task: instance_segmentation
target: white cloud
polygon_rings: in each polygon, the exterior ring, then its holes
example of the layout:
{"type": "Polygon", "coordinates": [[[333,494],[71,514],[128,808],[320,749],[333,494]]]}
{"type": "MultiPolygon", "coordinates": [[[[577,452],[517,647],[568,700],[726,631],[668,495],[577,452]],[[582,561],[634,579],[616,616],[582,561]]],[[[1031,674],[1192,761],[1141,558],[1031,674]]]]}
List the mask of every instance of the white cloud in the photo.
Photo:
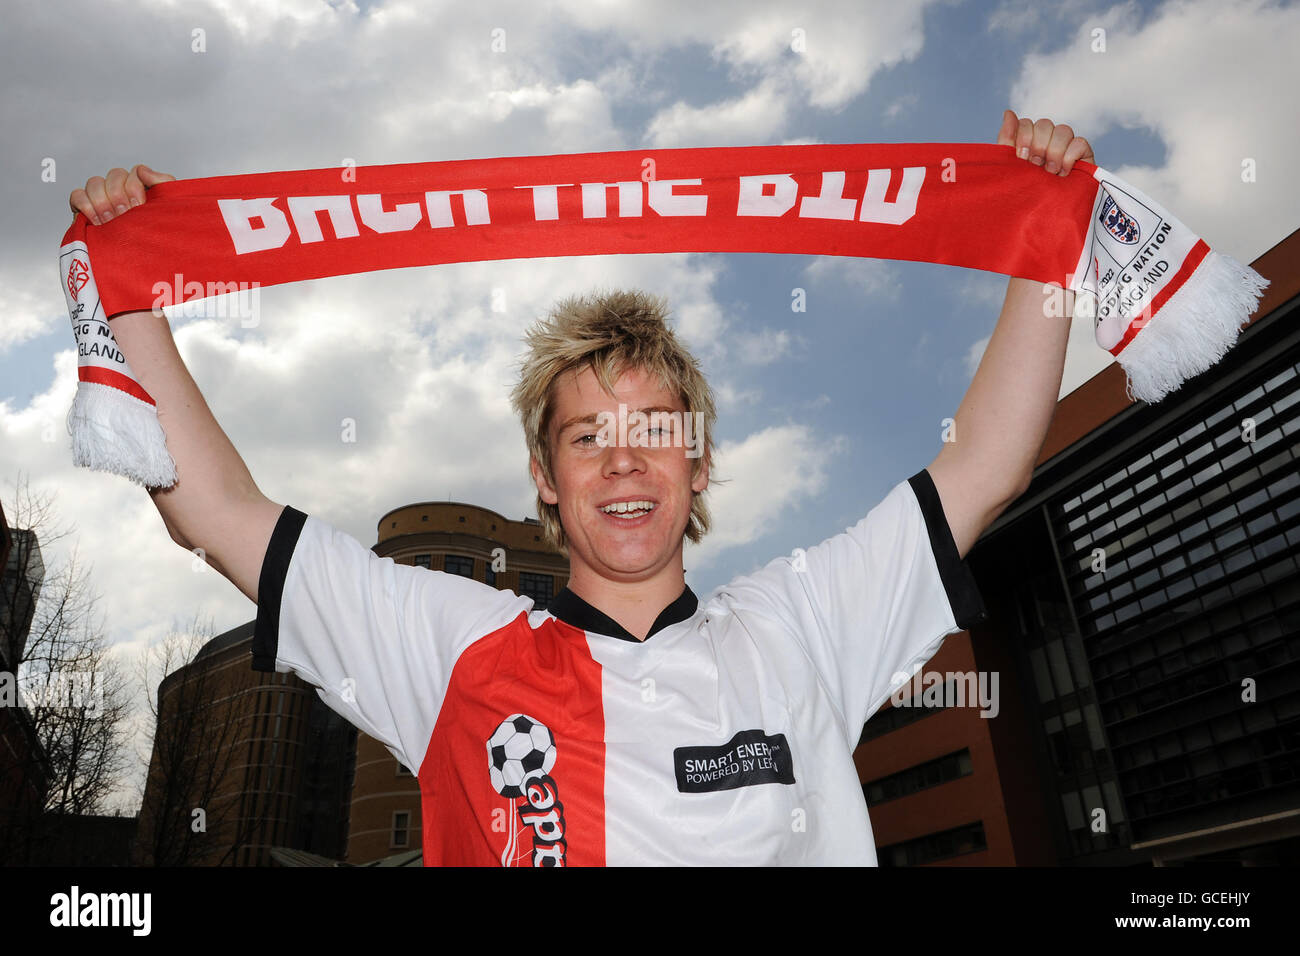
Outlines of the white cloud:
{"type": "Polygon", "coordinates": [[[762,398],[762,391],[757,389],[745,389],[739,388],[726,379],[710,383],[715,395],[715,402],[720,418],[723,413],[754,407],[762,398]]]}
{"type": "Polygon", "coordinates": [[[805,279],[811,284],[831,282],[840,284],[863,297],[892,301],[900,298],[903,288],[894,265],[888,260],[828,255],[815,258],[804,270],[805,279]]]}
{"type": "Polygon", "coordinates": [[[768,365],[789,354],[793,343],[797,337],[787,330],[781,330],[765,328],[742,334],[737,337],[735,345],[738,359],[748,365],[768,365]]]}
{"type": "Polygon", "coordinates": [[[34,276],[26,283],[0,285],[0,315],[3,319],[0,323],[0,357],[10,349],[27,341],[48,334],[54,327],[68,322],[66,310],[57,310],[57,302],[52,306],[48,288],[54,284],[54,270],[51,266],[42,283],[34,276]]]}
{"type": "Polygon", "coordinates": [[[821,436],[806,426],[788,424],[766,428],[739,441],[719,443],[716,473],[729,481],[724,485],[710,484],[710,505],[714,521],[713,530],[698,544],[686,543],[685,562],[693,570],[709,567],[725,549],[757,540],[770,528],[772,517],[815,499],[826,486],[828,466],[832,457],[845,449],[845,439],[821,436]]]}
{"type": "Polygon", "coordinates": [[[818,0],[793,7],[781,0],[754,0],[743,5],[703,4],[689,0],[662,0],[656,3],[592,3],[588,0],[564,0],[560,5],[577,24],[632,41],[639,51],[655,51],[699,44],[711,50],[717,59],[731,67],[737,78],[779,78],[783,87],[815,107],[837,109],[865,90],[879,70],[916,57],[923,47],[923,17],[936,0],[902,4],[886,0],[846,3],[818,0]],[[796,39],[801,40],[802,52],[795,51],[796,39]]]}
{"type": "Polygon", "coordinates": [[[1074,318],[1071,322],[1059,397],[1067,395],[1115,361],[1112,355],[1096,343],[1093,323],[1090,319],[1074,318]]]}
{"type": "Polygon", "coordinates": [[[207,0],[211,7],[222,13],[227,24],[239,32],[244,40],[262,40],[275,37],[291,46],[301,41],[302,36],[313,29],[336,27],[353,22],[358,12],[357,6],[350,2],[329,3],[324,0],[207,0]]]}
{"type": "Polygon", "coordinates": [[[604,91],[590,80],[580,80],[571,84],[549,85],[538,83],[514,89],[490,91],[487,95],[487,105],[491,116],[499,123],[540,122],[548,141],[548,150],[552,152],[581,152],[615,148],[621,144],[620,137],[613,124],[609,102],[604,91]]]}
{"type": "Polygon", "coordinates": [[[978,270],[962,270],[956,296],[963,306],[972,311],[997,317],[1005,298],[1007,283],[1007,277],[978,270]]]}
{"type": "MultiPolygon", "coordinates": [[[[1291,159],[1300,145],[1300,100],[1285,92],[1300,87],[1300,59],[1294,55],[1294,38],[1300,35],[1300,7],[1255,0],[1224,4],[1203,0],[1164,4],[1144,19],[1136,4],[1122,4],[1077,20],[1074,35],[1064,49],[1036,52],[1026,58],[1010,97],[1020,115],[1049,116],[1093,141],[1115,129],[1142,128],[1157,134],[1168,152],[1161,168],[1125,164],[1123,156],[1098,155],[1100,164],[1152,196],[1217,250],[1248,263],[1292,232],[1300,218],[1300,185],[1290,174],[1291,159]],[[1259,178],[1254,183],[1242,182],[1242,162],[1253,158],[1259,178]],[[1105,29],[1106,52],[1093,52],[1093,29],[1105,29]]],[[[1061,394],[1068,394],[1114,360],[1096,344],[1090,322],[1072,322],[1061,394]]]]}
{"type": "Polygon", "coordinates": [[[1003,32],[1020,36],[1025,34],[1050,28],[1053,23],[1076,23],[1094,8],[1095,0],[1059,0],[1052,4],[1044,4],[1035,0],[1002,0],[990,15],[986,27],[989,32],[1003,32]]]}
{"type": "Polygon", "coordinates": [[[755,145],[771,142],[788,123],[789,98],[774,83],[766,82],[733,99],[697,108],[680,102],[658,112],[649,124],[647,138],[655,147],[755,145]]]}
{"type": "Polygon", "coordinates": [[[1187,0],[1162,6],[1142,24],[1136,4],[1120,5],[1080,22],[1067,47],[1027,56],[1010,97],[1020,115],[1049,116],[1093,141],[1115,127],[1148,128],[1163,140],[1168,152],[1163,168],[1125,165],[1123,156],[1099,155],[1100,164],[1149,194],[1217,249],[1248,262],[1292,232],[1300,218],[1300,185],[1290,173],[1291,159],[1300,147],[1300,99],[1286,92],[1300,88],[1300,59],[1295,56],[1295,38],[1300,35],[1300,7],[1252,0],[1226,5],[1212,0],[1187,0]],[[1242,161],[1256,159],[1260,181],[1242,183],[1242,161]],[[1106,52],[1092,52],[1092,28],[1106,29],[1106,52]]]}
{"type": "MultiPolygon", "coordinates": [[[[795,110],[805,105],[835,111],[865,91],[878,71],[918,56],[923,46],[923,17],[928,3],[895,3],[882,1],[848,4],[825,2],[804,4],[797,12],[776,1],[748,3],[742,8],[721,5],[705,6],[682,1],[639,7],[653,16],[643,17],[626,7],[618,8],[616,24],[612,5],[589,12],[585,2],[581,21],[626,31],[630,21],[638,23],[638,45],[642,48],[669,48],[688,42],[707,43],[716,57],[731,67],[733,79],[748,84],[744,93],[701,105],[677,102],[659,111],[648,125],[648,139],[657,146],[700,145],[753,145],[775,141],[795,110]]],[[[811,141],[801,137],[790,142],[811,141]]]]}
{"type": "Polygon", "coordinates": [[[919,95],[915,92],[910,92],[894,100],[884,111],[884,118],[888,121],[895,121],[901,116],[905,116],[915,108],[919,100],[919,95]]]}

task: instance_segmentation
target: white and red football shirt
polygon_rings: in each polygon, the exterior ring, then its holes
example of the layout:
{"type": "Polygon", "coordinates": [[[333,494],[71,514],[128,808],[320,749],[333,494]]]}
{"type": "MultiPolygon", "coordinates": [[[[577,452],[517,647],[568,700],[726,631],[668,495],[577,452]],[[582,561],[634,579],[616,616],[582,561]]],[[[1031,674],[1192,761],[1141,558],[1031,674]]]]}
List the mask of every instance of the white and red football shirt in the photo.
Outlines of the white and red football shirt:
{"type": "Polygon", "coordinates": [[[422,796],[424,865],[876,864],[876,853],[864,796],[851,756],[867,718],[935,653],[945,637],[978,621],[985,612],[972,576],[960,559],[930,475],[924,470],[896,487],[856,525],[812,547],[779,557],[698,600],[689,587],[660,613],[644,643],[566,587],[543,609],[527,598],[458,575],[395,563],[320,520],[286,506],[273,533],[261,572],[253,668],[295,673],[315,686],[328,706],[378,740],[418,776],[422,796]]]}

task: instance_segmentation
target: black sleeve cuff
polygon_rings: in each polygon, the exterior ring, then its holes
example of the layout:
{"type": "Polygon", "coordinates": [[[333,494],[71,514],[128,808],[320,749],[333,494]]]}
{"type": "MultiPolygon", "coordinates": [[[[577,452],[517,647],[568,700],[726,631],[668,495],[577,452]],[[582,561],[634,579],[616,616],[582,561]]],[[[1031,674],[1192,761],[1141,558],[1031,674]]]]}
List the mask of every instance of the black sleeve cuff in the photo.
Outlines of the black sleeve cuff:
{"type": "Polygon", "coordinates": [[[939,495],[928,470],[923,469],[908,480],[923,513],[933,553],[957,626],[966,629],[987,619],[987,613],[972,572],[959,556],[939,495]]]}
{"type": "Polygon", "coordinates": [[[290,506],[286,506],[280,515],[269,542],[259,576],[257,611],[252,648],[252,670],[257,671],[274,672],[278,648],[280,614],[284,583],[292,556],[307,516],[290,506]]]}

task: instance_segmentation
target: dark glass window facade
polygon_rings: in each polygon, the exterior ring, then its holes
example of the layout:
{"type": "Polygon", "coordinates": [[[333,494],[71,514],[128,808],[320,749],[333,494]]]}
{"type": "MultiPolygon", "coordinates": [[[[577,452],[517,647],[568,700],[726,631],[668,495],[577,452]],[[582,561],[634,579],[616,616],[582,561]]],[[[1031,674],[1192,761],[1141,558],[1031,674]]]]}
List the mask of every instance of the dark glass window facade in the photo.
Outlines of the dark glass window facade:
{"type": "Polygon", "coordinates": [[[1097,702],[1087,654],[1067,598],[1042,509],[1036,509],[993,540],[975,549],[969,559],[990,613],[990,625],[998,632],[990,640],[1013,641],[1021,656],[1021,685],[1029,695],[1026,706],[1038,735],[1050,808],[1057,822],[1058,853],[1066,857],[1127,847],[1131,837],[1097,702]]]}
{"type": "MultiPolygon", "coordinates": [[[[1015,641],[1035,702],[1045,760],[1044,779],[1058,804],[1063,856],[1080,856],[1300,806],[1300,397],[1300,346],[1294,333],[1272,350],[1260,344],[1203,377],[1154,407],[1142,407],[1057,469],[1056,488],[978,545],[968,557],[990,610],[990,629],[1015,641]]],[[[1285,333],[1264,329],[1259,342],[1276,342],[1285,333]]]]}
{"type": "Polygon", "coordinates": [[[1157,834],[1159,821],[1279,787],[1293,789],[1300,778],[1300,485],[1297,433],[1300,429],[1300,378],[1293,360],[1257,376],[1155,440],[1141,453],[1109,468],[1048,507],[1069,590],[1090,655],[1097,696],[1130,813],[1140,829],[1157,834]],[[1243,700],[1253,682],[1256,701],[1243,700]]]}

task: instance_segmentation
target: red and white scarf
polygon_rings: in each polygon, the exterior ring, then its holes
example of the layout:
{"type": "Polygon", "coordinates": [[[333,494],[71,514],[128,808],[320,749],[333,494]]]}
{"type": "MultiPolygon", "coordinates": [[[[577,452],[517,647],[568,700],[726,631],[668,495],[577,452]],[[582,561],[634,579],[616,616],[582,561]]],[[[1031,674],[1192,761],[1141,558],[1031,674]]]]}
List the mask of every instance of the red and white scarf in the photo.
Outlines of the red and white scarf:
{"type": "Polygon", "coordinates": [[[154,185],[145,204],[98,227],[78,216],[63,238],[59,269],[80,353],[78,393],[68,417],[76,464],[122,474],[150,487],[169,487],[177,479],[151,396],[139,385],[113,339],[107,318],[233,291],[327,276],[451,262],[614,253],[749,252],[840,255],[943,263],[1052,283],[1076,293],[1075,315],[1094,317],[1097,341],[1126,369],[1131,396],[1152,403],[1217,362],[1234,342],[1267,283],[1255,271],[1210,248],[1153,200],[1100,167],[1079,161],[1064,178],[1014,157],[1012,147],[974,144],[789,145],[785,146],[632,151],[328,169],[182,180],[154,185]]]}

